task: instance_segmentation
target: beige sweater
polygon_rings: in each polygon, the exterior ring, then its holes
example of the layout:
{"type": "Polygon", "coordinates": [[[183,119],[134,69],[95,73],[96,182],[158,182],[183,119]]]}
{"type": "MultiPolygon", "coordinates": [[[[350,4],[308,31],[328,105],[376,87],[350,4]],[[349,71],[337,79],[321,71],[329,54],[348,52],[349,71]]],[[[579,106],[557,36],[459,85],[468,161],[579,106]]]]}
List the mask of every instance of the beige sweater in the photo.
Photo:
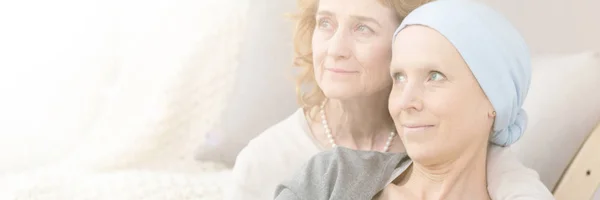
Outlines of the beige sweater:
{"type": "MultiPolygon", "coordinates": [[[[232,174],[232,183],[225,190],[225,200],[262,200],[273,199],[275,190],[278,184],[295,174],[310,158],[323,150],[310,133],[309,125],[301,108],[293,114],[279,123],[271,127],[250,142],[241,152],[238,156],[232,174]]],[[[488,190],[492,200],[545,200],[554,199],[548,190],[539,179],[538,173],[522,165],[512,153],[509,148],[504,148],[497,146],[491,146],[488,152],[488,190]]]]}

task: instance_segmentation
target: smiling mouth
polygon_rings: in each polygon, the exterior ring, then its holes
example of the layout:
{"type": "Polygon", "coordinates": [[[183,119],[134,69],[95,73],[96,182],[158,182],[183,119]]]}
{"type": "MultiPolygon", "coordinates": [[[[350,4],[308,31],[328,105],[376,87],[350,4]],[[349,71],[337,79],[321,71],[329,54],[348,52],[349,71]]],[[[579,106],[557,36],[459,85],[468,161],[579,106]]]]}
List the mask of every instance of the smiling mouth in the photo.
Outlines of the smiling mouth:
{"type": "Polygon", "coordinates": [[[420,132],[424,131],[429,128],[434,127],[433,125],[402,125],[403,131],[405,133],[409,133],[420,132]]]}
{"type": "Polygon", "coordinates": [[[354,71],[341,69],[337,68],[326,68],[326,70],[331,72],[343,74],[349,74],[358,73],[358,71],[354,71]]]}

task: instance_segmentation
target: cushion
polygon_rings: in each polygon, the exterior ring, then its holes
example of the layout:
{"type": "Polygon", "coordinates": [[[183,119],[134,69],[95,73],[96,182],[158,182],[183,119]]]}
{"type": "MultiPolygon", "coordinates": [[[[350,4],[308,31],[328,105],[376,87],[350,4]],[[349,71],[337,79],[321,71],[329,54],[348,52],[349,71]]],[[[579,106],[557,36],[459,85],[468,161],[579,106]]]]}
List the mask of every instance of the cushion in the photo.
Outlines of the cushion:
{"type": "Polygon", "coordinates": [[[519,141],[512,146],[518,157],[525,165],[538,171],[541,179],[548,188],[552,190],[588,136],[600,120],[600,93],[598,89],[600,82],[598,76],[600,72],[600,53],[594,52],[587,52],[564,56],[541,56],[533,59],[533,74],[532,81],[528,96],[524,104],[524,109],[528,112],[529,122],[525,133],[519,141]]]}
{"type": "Polygon", "coordinates": [[[293,113],[298,107],[295,94],[292,63],[293,48],[292,43],[292,35],[293,25],[292,21],[286,18],[286,14],[293,12],[296,1],[262,0],[254,0],[249,4],[246,34],[241,45],[239,63],[234,76],[236,77],[233,90],[228,98],[224,111],[209,132],[205,134],[204,140],[196,152],[196,159],[204,161],[218,161],[232,166],[237,155],[248,142],[267,128],[293,113]]]}

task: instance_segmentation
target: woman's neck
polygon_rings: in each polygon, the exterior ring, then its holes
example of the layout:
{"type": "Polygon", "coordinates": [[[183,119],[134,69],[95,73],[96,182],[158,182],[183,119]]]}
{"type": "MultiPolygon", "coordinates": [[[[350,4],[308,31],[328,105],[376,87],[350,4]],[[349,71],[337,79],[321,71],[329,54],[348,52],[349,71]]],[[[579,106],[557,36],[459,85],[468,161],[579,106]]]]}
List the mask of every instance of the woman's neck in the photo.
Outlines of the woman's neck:
{"type": "Polygon", "coordinates": [[[487,143],[484,145],[480,145],[476,147],[468,149],[457,159],[448,161],[444,163],[428,166],[421,165],[415,162],[409,171],[396,183],[402,192],[409,192],[414,197],[418,199],[453,200],[472,199],[477,200],[489,200],[490,198],[487,190],[486,173],[486,165],[487,143]]]}
{"type": "MultiPolygon", "coordinates": [[[[332,132],[338,145],[340,145],[356,149],[367,150],[372,150],[376,146],[382,146],[374,143],[384,143],[390,132],[394,130],[394,125],[389,113],[387,100],[389,95],[389,91],[383,91],[367,97],[361,98],[355,98],[350,100],[328,99],[324,107],[328,125],[332,132]]],[[[321,123],[320,115],[317,115],[316,119],[318,123],[321,123]]]]}

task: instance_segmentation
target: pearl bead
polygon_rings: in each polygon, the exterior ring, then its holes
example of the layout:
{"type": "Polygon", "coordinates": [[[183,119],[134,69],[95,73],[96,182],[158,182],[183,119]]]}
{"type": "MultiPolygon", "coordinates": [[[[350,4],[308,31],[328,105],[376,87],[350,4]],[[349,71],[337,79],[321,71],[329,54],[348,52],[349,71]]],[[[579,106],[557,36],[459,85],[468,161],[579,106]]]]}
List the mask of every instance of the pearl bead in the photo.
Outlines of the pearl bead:
{"type": "MultiPolygon", "coordinates": [[[[323,101],[320,107],[320,112],[322,121],[321,121],[327,137],[328,137],[330,143],[332,148],[338,147],[337,146],[337,144],[336,144],[332,134],[331,135],[331,130],[326,119],[324,107],[325,107],[327,100],[323,101]]],[[[389,136],[387,140],[383,149],[383,152],[387,152],[389,149],[394,137],[397,134],[394,132],[390,132],[389,136]]]]}

